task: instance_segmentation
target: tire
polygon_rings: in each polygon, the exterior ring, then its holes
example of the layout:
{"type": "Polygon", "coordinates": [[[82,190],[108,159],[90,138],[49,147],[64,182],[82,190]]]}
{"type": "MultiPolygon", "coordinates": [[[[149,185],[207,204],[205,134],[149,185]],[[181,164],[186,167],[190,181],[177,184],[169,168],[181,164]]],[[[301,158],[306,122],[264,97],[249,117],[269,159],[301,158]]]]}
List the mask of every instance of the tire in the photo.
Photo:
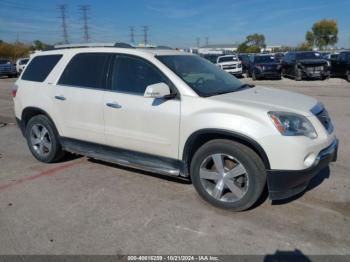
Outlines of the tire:
{"type": "Polygon", "coordinates": [[[297,81],[301,81],[302,79],[302,71],[301,73],[300,69],[296,68],[295,71],[295,75],[294,79],[297,81]]]}
{"type": "Polygon", "coordinates": [[[214,206],[233,211],[242,211],[250,208],[258,201],[262,194],[266,183],[266,169],[261,159],[252,149],[242,144],[230,140],[218,139],[209,142],[200,147],[194,155],[191,162],[190,168],[191,180],[196,190],[202,198],[214,206]],[[215,163],[223,163],[224,168],[216,168],[215,163]],[[218,171],[222,169],[221,175],[218,171]]]}
{"type": "Polygon", "coordinates": [[[56,162],[64,156],[64,152],[58,138],[58,134],[53,124],[47,116],[43,115],[36,115],[29,120],[26,126],[25,133],[26,140],[30,150],[33,156],[38,160],[45,163],[51,163],[56,162]]]}
{"type": "Polygon", "coordinates": [[[257,80],[257,78],[255,72],[253,70],[252,75],[252,80],[257,80]]]}
{"type": "Polygon", "coordinates": [[[350,81],[350,71],[347,71],[346,75],[346,79],[349,83],[350,81]]]}

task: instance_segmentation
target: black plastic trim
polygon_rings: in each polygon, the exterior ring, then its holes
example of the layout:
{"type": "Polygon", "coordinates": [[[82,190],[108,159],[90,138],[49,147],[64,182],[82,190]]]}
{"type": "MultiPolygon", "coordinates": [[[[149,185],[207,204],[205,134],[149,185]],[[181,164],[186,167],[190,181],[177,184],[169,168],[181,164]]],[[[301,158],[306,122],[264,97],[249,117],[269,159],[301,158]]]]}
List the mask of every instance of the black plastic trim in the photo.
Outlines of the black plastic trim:
{"type": "Polygon", "coordinates": [[[64,150],[104,161],[118,164],[122,166],[127,166],[133,168],[170,176],[177,176],[188,177],[184,162],[180,160],[166,157],[158,156],[140,152],[109,146],[101,144],[84,141],[65,137],[60,137],[60,141],[64,150]]]}
{"type": "Polygon", "coordinates": [[[318,158],[318,163],[315,165],[303,170],[267,170],[267,181],[269,192],[269,196],[271,200],[278,200],[288,198],[301,192],[306,189],[309,183],[312,179],[315,176],[323,169],[329,165],[329,163],[337,161],[338,141],[336,138],[333,143],[328,147],[324,149],[319,153],[318,158]]]}

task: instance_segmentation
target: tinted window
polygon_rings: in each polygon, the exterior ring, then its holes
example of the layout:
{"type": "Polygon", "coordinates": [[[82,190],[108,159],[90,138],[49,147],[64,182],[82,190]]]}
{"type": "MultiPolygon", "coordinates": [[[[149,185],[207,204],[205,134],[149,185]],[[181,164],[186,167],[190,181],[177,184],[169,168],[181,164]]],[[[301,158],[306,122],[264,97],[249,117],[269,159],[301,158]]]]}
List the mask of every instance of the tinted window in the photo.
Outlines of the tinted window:
{"type": "Polygon", "coordinates": [[[297,53],[297,59],[320,59],[322,58],[320,53],[316,52],[303,52],[301,53],[297,53]]]}
{"type": "Polygon", "coordinates": [[[19,61],[19,65],[23,65],[28,63],[27,62],[30,60],[28,59],[23,59],[19,61]]]}
{"type": "Polygon", "coordinates": [[[37,56],[33,58],[27,67],[23,74],[21,79],[30,81],[43,82],[47,77],[58,62],[61,59],[62,55],[45,55],[41,56],[37,56]]]}
{"type": "Polygon", "coordinates": [[[148,62],[142,59],[130,56],[117,56],[113,69],[112,76],[112,89],[120,92],[143,95],[147,86],[158,83],[168,83],[168,81],[161,72],[148,62]]]}
{"type": "Polygon", "coordinates": [[[170,55],[168,56],[157,56],[158,59],[176,74],[183,80],[198,94],[205,97],[208,96],[217,95],[225,93],[233,92],[239,89],[243,84],[233,76],[208,61],[207,60],[195,55],[170,55]]]}
{"type": "Polygon", "coordinates": [[[10,64],[11,63],[10,60],[4,60],[0,59],[0,64],[10,64]]]}
{"type": "Polygon", "coordinates": [[[108,59],[111,55],[104,53],[82,53],[73,57],[65,69],[58,83],[62,85],[67,85],[72,86],[94,88],[104,88],[104,75],[105,69],[107,65],[108,59]]]}

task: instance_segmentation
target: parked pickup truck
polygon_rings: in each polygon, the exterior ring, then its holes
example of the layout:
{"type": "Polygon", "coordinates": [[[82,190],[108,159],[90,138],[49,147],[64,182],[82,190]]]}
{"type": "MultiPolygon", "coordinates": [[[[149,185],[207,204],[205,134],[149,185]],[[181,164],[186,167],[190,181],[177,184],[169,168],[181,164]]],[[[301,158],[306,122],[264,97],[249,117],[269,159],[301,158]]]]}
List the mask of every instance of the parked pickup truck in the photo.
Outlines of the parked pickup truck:
{"type": "Polygon", "coordinates": [[[314,78],[325,79],[330,76],[330,69],[328,60],[323,59],[320,53],[312,51],[307,51],[305,52],[288,52],[284,57],[282,63],[282,76],[289,76],[294,78],[295,80],[299,81],[305,78],[314,78]]]}
{"type": "Polygon", "coordinates": [[[0,59],[0,76],[16,77],[17,75],[16,67],[13,65],[9,59],[0,59]]]}
{"type": "Polygon", "coordinates": [[[236,76],[241,77],[243,72],[242,69],[242,64],[241,62],[236,55],[226,55],[224,56],[219,56],[217,59],[217,61],[216,65],[220,67],[227,72],[231,74],[236,76]]]}

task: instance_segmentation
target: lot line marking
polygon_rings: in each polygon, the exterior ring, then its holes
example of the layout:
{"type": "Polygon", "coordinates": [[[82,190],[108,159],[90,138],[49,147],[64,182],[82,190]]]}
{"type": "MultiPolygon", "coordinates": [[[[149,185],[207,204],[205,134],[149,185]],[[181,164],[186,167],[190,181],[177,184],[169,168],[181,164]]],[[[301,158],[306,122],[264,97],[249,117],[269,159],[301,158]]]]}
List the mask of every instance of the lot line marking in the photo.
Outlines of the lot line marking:
{"type": "Polygon", "coordinates": [[[17,185],[37,179],[41,177],[47,176],[51,176],[56,174],[60,172],[61,171],[68,169],[72,167],[81,164],[84,160],[85,162],[85,158],[83,158],[79,160],[72,163],[62,164],[62,165],[51,168],[52,169],[45,170],[35,175],[34,175],[27,177],[22,178],[10,183],[5,184],[1,185],[0,183],[0,191],[4,190],[17,185]]]}

